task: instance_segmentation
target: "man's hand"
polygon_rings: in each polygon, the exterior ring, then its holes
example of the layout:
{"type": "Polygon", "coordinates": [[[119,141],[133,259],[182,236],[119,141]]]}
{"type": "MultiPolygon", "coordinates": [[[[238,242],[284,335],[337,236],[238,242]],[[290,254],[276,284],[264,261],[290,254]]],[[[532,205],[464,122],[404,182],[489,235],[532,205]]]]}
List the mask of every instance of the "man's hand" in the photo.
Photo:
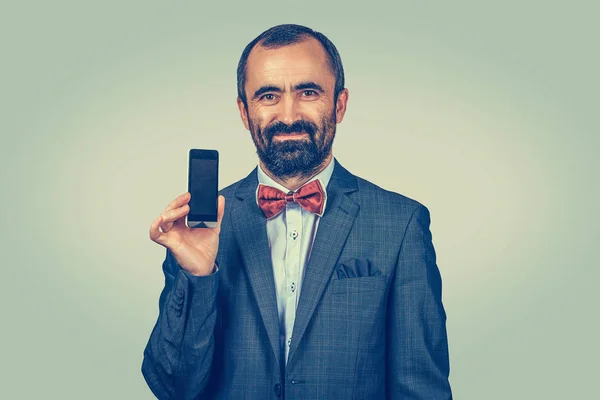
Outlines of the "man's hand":
{"type": "Polygon", "coordinates": [[[181,267],[190,273],[199,276],[208,275],[212,273],[218,250],[220,228],[224,212],[225,198],[221,194],[218,199],[218,220],[215,228],[188,228],[185,223],[185,218],[189,211],[188,204],[191,198],[190,192],[186,192],[174,199],[152,224],[149,231],[150,239],[170,250],[181,267]]]}

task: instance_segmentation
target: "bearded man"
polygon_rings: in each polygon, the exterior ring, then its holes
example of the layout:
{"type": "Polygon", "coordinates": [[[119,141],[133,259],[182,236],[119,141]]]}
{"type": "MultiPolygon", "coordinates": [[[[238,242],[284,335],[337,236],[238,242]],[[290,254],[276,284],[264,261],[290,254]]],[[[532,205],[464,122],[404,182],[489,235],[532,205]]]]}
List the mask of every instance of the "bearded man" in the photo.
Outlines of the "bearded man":
{"type": "Polygon", "coordinates": [[[159,316],[144,352],[142,372],[152,392],[160,399],[451,399],[445,310],[442,304],[440,275],[432,242],[429,210],[419,202],[381,188],[347,171],[333,156],[332,149],[337,124],[343,121],[349,96],[338,50],[324,35],[299,25],[280,25],[267,30],[250,42],[243,52],[238,67],[238,105],[242,121],[255,143],[260,163],[248,176],[222,190],[218,202],[218,220],[216,228],[190,229],[184,224],[191,195],[187,192],[174,199],[150,227],[150,238],[168,250],[162,266],[166,282],[159,301],[159,316]]]}

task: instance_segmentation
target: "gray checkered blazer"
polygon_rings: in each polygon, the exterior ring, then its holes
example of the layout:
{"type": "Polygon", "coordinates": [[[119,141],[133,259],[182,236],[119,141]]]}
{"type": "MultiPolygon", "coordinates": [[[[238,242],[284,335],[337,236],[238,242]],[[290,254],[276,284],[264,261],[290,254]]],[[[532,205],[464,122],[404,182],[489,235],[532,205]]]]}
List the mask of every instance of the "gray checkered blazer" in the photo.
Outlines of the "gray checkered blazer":
{"type": "Polygon", "coordinates": [[[220,191],[227,199],[217,259],[219,270],[213,275],[197,277],[183,271],[168,250],[163,265],[165,284],[159,302],[159,315],[144,352],[142,374],[155,396],[160,399],[369,399],[451,399],[445,311],[441,300],[441,280],[431,236],[429,211],[424,205],[399,194],[387,191],[350,173],[335,160],[334,172],[327,188],[328,206],[320,222],[305,274],[292,335],[288,363],[284,367],[280,350],[277,304],[265,219],[255,200],[257,181],[256,168],[247,177],[220,191]]]}

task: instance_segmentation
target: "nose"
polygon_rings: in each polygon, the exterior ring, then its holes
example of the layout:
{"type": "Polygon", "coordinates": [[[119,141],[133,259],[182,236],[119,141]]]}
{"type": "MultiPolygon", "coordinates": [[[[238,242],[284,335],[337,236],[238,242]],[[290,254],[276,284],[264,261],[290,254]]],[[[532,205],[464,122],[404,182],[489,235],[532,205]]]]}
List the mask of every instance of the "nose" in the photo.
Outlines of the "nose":
{"type": "Polygon", "coordinates": [[[287,93],[282,96],[280,103],[280,111],[279,120],[287,125],[291,124],[299,119],[298,108],[294,96],[287,93]]]}

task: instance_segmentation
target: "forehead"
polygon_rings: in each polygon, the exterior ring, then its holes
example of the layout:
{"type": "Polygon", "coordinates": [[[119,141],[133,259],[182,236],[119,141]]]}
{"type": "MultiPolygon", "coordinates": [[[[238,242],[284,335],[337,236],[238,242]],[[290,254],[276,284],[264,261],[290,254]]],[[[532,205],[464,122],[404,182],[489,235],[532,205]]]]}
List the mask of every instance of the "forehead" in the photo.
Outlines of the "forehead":
{"type": "Polygon", "coordinates": [[[274,49],[265,48],[259,45],[253,48],[248,58],[246,68],[246,88],[248,89],[268,83],[279,84],[283,82],[292,84],[298,81],[314,81],[325,86],[335,79],[330,69],[326,52],[322,45],[315,38],[309,38],[297,43],[274,49]]]}

